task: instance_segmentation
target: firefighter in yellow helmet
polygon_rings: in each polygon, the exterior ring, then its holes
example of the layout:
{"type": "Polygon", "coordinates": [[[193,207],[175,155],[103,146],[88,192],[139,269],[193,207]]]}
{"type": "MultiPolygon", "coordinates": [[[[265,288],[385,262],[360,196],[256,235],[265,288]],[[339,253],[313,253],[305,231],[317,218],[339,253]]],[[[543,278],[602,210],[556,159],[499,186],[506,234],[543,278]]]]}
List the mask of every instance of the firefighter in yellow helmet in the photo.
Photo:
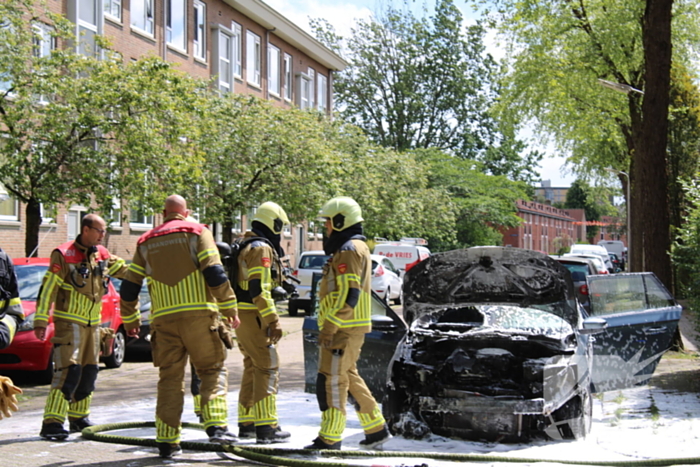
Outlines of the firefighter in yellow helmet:
{"type": "Polygon", "coordinates": [[[318,437],[305,449],[340,449],[346,422],[346,405],[348,393],[355,399],[357,414],[366,437],[359,443],[362,448],[373,449],[383,444],[391,437],[378,405],[358,371],[356,366],[366,334],[371,331],[371,265],[370,252],[363,235],[361,209],[357,202],[347,197],[336,197],[324,204],[318,215],[325,221],[326,236],[324,240],[324,252],[332,257],[324,268],[320,286],[320,309],[318,317],[320,354],[316,388],[317,397],[322,416],[321,426],[318,437]]]}
{"type": "Polygon", "coordinates": [[[282,430],[278,423],[276,400],[279,378],[279,357],[275,345],[283,336],[271,290],[283,280],[280,260],[285,254],[281,246],[281,231],[289,221],[285,211],[275,202],[266,202],[259,206],[252,220],[252,231],[247,231],[240,244],[241,248],[238,258],[237,277],[232,279],[238,299],[238,307],[241,324],[236,332],[239,348],[244,358],[244,369],[239,394],[238,417],[240,438],[256,438],[258,443],[263,444],[285,442],[291,434],[282,430]]]}

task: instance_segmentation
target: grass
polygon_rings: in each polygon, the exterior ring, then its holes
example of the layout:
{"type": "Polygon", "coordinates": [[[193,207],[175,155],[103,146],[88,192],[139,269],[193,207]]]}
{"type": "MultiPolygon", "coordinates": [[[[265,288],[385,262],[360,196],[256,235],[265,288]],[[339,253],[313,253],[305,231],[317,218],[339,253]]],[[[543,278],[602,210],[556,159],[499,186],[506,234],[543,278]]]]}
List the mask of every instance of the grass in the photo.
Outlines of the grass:
{"type": "Polygon", "coordinates": [[[673,359],[680,360],[700,360],[700,356],[698,353],[690,351],[669,351],[664,354],[663,358],[673,359]]]}

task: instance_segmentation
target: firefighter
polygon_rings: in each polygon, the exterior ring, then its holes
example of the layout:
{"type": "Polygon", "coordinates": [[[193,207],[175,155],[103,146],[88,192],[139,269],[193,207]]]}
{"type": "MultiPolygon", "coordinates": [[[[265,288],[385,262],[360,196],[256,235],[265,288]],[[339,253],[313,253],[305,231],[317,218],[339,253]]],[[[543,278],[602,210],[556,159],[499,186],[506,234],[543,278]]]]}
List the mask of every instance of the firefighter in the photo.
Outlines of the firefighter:
{"type": "Polygon", "coordinates": [[[180,454],[181,421],[184,399],[184,376],[188,355],[201,380],[201,406],[204,426],[210,442],[229,445],[237,441],[236,436],[228,431],[227,388],[227,370],[224,364],[226,352],[221,336],[224,326],[220,314],[235,328],[239,324],[236,298],[224,270],[211,232],[204,225],[186,220],[189,213],[185,199],[178,195],[171,195],[166,199],[163,212],[164,222],[159,226],[147,232],[138,240],[136,250],[121,287],[121,313],[129,336],[137,336],[140,328],[140,313],[137,307],[142,282],[146,279],[152,303],[151,312],[151,340],[153,363],[159,370],[159,377],[156,410],[156,441],[161,458],[169,458],[180,454]]]}
{"type": "Polygon", "coordinates": [[[70,434],[65,430],[64,423],[67,415],[71,432],[79,432],[84,428],[92,425],[88,418],[92,396],[97,378],[101,338],[101,323],[102,297],[106,293],[109,276],[121,278],[126,271],[126,265],[123,259],[113,255],[101,245],[106,231],[106,222],[97,214],[88,214],[81,220],[81,233],[75,240],[62,244],[51,253],[49,268],[44,276],[34,319],[34,336],[43,341],[46,337],[46,329],[52,304],[55,334],[52,339],[54,364],[56,370],[46,402],[40,436],[48,440],[65,440],[70,434]]]}
{"type": "Polygon", "coordinates": [[[6,252],[0,248],[0,349],[5,349],[11,344],[18,326],[24,319],[22,304],[19,295],[18,283],[14,267],[12,260],[6,252]]]}
{"type": "Polygon", "coordinates": [[[325,223],[324,252],[332,257],[324,267],[320,287],[320,308],[318,318],[320,356],[316,387],[317,398],[322,415],[321,426],[318,437],[306,449],[341,450],[342,436],[346,423],[346,405],[348,394],[354,399],[356,411],[366,438],[359,443],[362,448],[371,449],[378,447],[391,437],[384,418],[378,405],[359,373],[356,366],[366,334],[371,331],[371,265],[370,252],[363,235],[361,207],[353,199],[346,197],[336,197],[324,204],[318,215],[325,223]]]}
{"type": "Polygon", "coordinates": [[[236,284],[241,324],[236,332],[239,348],[244,358],[244,369],[239,394],[238,417],[240,438],[256,438],[257,443],[263,444],[285,442],[291,435],[279,427],[276,406],[276,397],[279,379],[279,356],[275,345],[283,335],[274,301],[270,291],[283,280],[280,258],[285,254],[280,243],[283,226],[289,223],[286,212],[274,202],[264,202],[257,210],[251,223],[252,231],[247,231],[242,240],[245,244],[239,253],[236,284]]]}

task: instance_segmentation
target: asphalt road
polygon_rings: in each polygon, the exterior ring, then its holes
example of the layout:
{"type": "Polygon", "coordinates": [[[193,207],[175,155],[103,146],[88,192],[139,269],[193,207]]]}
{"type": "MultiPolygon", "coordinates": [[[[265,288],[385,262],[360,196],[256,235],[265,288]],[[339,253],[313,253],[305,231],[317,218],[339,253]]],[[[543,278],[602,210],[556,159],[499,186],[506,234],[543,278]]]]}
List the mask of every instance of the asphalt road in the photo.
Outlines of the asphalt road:
{"type": "MultiPolygon", "coordinates": [[[[221,458],[217,453],[187,451],[175,460],[164,460],[157,457],[153,448],[93,442],[72,434],[68,442],[52,443],[40,439],[38,435],[40,415],[50,386],[36,384],[26,378],[16,377],[15,381],[24,391],[20,401],[20,411],[10,420],[0,420],[0,457],[2,465],[30,467],[49,466],[53,467],[122,466],[137,467],[183,465],[214,466],[249,465],[260,465],[221,458]]],[[[120,369],[101,369],[93,402],[93,412],[97,413],[101,407],[118,405],[123,407],[130,402],[134,403],[156,397],[157,371],[149,360],[136,361],[127,360],[120,369]]],[[[285,334],[278,346],[281,361],[280,392],[287,390],[304,391],[303,342],[302,331],[303,315],[293,318],[283,315],[280,320],[285,334]]],[[[649,385],[661,388],[700,393],[700,360],[696,355],[693,359],[681,354],[668,354],[661,362],[649,385]]],[[[231,350],[226,363],[229,372],[229,390],[238,386],[242,369],[242,358],[238,350],[231,350]]],[[[124,421],[131,420],[127,408],[124,412],[124,421]]],[[[235,401],[228,400],[230,407],[235,407],[235,401]]]]}

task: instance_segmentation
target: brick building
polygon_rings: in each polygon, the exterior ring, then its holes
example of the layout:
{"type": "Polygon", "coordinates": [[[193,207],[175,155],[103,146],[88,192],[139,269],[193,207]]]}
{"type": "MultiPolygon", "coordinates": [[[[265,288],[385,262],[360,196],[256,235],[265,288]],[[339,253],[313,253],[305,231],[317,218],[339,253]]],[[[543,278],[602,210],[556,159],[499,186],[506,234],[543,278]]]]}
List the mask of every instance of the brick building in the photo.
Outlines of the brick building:
{"type": "MultiPolygon", "coordinates": [[[[95,35],[105,35],[125,61],[134,60],[147,55],[155,55],[176,64],[179,69],[197,78],[214,79],[214,85],[222,92],[251,94],[270,101],[283,108],[317,109],[330,115],[333,97],[333,73],[344,69],[348,65],[344,60],[279,13],[260,0],[52,0],[46,3],[52,12],[64,15],[75,25],[74,31],[79,40],[72,46],[80,53],[86,54],[95,52],[95,35]]],[[[40,231],[38,256],[47,256],[55,246],[73,238],[79,233],[80,219],[88,212],[89,206],[63,205],[51,212],[45,212],[40,231]]],[[[160,215],[124,211],[125,221],[111,225],[104,243],[111,251],[127,259],[131,258],[136,241],[141,234],[161,221],[160,215]]],[[[0,245],[13,257],[25,256],[24,245],[25,232],[24,205],[10,198],[0,185],[0,245]]],[[[321,248],[320,236],[311,222],[291,227],[284,235],[283,245],[293,261],[299,251],[321,248]]],[[[36,22],[35,27],[43,37],[38,53],[48,53],[55,45],[50,37],[50,25],[36,22]]],[[[243,213],[239,221],[238,231],[245,231],[251,213],[243,213]]],[[[211,226],[216,233],[218,226],[211,226]]]]}
{"type": "Polygon", "coordinates": [[[524,220],[519,226],[509,229],[502,229],[503,239],[503,244],[515,247],[541,251],[550,254],[556,254],[561,248],[566,248],[575,243],[575,232],[574,225],[575,219],[565,210],[556,208],[550,205],[529,201],[517,200],[517,215],[524,220]]]}

